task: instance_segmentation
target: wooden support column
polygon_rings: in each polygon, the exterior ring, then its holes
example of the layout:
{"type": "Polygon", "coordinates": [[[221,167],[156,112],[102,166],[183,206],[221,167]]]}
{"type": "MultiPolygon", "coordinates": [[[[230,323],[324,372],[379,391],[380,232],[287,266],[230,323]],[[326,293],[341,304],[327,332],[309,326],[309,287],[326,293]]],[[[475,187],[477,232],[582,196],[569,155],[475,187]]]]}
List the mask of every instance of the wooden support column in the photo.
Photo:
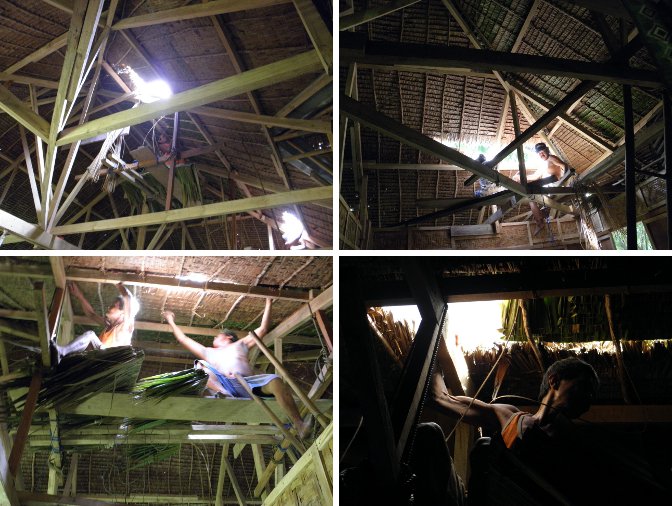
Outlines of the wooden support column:
{"type": "MultiPolygon", "coordinates": [[[[339,140],[340,142],[339,151],[340,155],[339,162],[339,192],[340,190],[340,185],[343,179],[343,172],[344,156],[346,141],[346,134],[348,130],[348,117],[342,113],[339,118],[340,124],[339,140]]],[[[345,85],[345,95],[351,97],[357,93],[357,63],[353,63],[349,65],[345,85]]]]}
{"type": "MultiPolygon", "coordinates": [[[[516,102],[516,97],[514,91],[510,89],[509,94],[509,99],[510,103],[515,135],[517,139],[521,135],[518,113],[516,102]]],[[[525,186],[527,185],[526,171],[524,157],[523,147],[522,144],[517,146],[517,154],[519,167],[520,183],[525,186]]]]}
{"type": "Polygon", "coordinates": [[[666,183],[667,235],[668,240],[667,249],[672,249],[672,101],[671,90],[664,93],[663,103],[664,111],[664,147],[666,183]]]}
{"type": "Polygon", "coordinates": [[[636,200],[636,187],[635,146],[632,95],[631,86],[624,84],[623,90],[625,129],[625,173],[626,207],[627,245],[627,250],[637,250],[637,229],[636,200]]]}
{"type": "Polygon", "coordinates": [[[78,458],[79,454],[75,452],[72,456],[70,462],[68,473],[63,492],[63,496],[67,497],[76,495],[77,485],[78,458]]]}
{"type": "Polygon", "coordinates": [[[328,349],[330,354],[332,353],[333,349],[332,326],[328,319],[324,310],[316,310],[315,315],[318,325],[328,349]]]}
{"type": "Polygon", "coordinates": [[[441,329],[445,315],[446,306],[433,273],[426,260],[414,259],[406,259],[403,264],[405,277],[422,318],[419,328],[408,356],[396,395],[396,399],[392,412],[392,419],[397,440],[396,458],[400,461],[408,456],[417,419],[420,415],[420,409],[428,387],[435,358],[441,338],[441,329]]]}

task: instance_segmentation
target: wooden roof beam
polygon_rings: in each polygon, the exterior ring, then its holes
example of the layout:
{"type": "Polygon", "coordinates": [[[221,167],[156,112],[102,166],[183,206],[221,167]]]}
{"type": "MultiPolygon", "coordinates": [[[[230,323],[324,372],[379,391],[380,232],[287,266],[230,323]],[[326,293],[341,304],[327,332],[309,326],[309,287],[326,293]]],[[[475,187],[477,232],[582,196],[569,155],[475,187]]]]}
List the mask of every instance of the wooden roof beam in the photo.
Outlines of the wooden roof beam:
{"type": "Polygon", "coordinates": [[[63,235],[120,229],[119,228],[137,227],[192,220],[238,213],[260,209],[272,208],[303,203],[311,203],[316,200],[332,201],[332,186],[319,187],[235,200],[193,207],[106,220],[58,226],[53,229],[54,234],[63,235]]]}
{"type": "Polygon", "coordinates": [[[293,0],[294,6],[315,49],[319,55],[326,74],[331,76],[333,64],[333,39],[330,30],[327,26],[312,0],[293,0]]]}
{"type": "Polygon", "coordinates": [[[38,226],[29,223],[3,210],[0,210],[0,228],[6,230],[10,233],[41,248],[48,249],[80,249],[64,240],[56,236],[46,232],[38,226]]]}
{"type": "Polygon", "coordinates": [[[318,71],[321,67],[319,59],[314,50],[304,53],[223,79],[177,94],[165,100],[140,105],[136,108],[112,114],[64,131],[58,140],[57,145],[67,144],[121,128],[144,122],[169,113],[178,112],[221,100],[252,90],[279,83],[309,73],[318,71]]]}
{"type": "Polygon", "coordinates": [[[342,114],[371,128],[403,143],[430,154],[449,163],[453,164],[496,183],[521,195],[527,195],[526,189],[519,183],[470,158],[456,150],[446,146],[412,129],[389,117],[384,115],[361,103],[346,96],[342,96],[340,102],[342,114]]]}
{"type": "Polygon", "coordinates": [[[527,73],[568,77],[585,80],[615,82],[637,86],[659,88],[662,84],[656,72],[633,69],[625,63],[617,64],[613,61],[605,63],[574,60],[543,56],[489,50],[436,45],[372,41],[361,36],[346,32],[341,35],[341,62],[345,64],[354,62],[368,64],[390,65],[394,67],[398,65],[410,65],[418,67],[424,67],[429,71],[435,68],[451,68],[474,69],[487,72],[495,70],[517,73],[527,73]]]}
{"type": "Polygon", "coordinates": [[[288,3],[291,0],[214,0],[210,2],[163,10],[122,19],[112,26],[112,30],[122,30],[140,28],[153,25],[187,20],[193,19],[266,7],[288,3]]]}
{"type": "Polygon", "coordinates": [[[286,118],[228,110],[211,107],[197,107],[191,111],[202,116],[207,116],[247,123],[259,124],[269,126],[275,126],[285,128],[315,132],[327,133],[331,133],[331,122],[318,120],[286,118]]]}
{"type": "Polygon", "coordinates": [[[367,23],[376,19],[387,15],[414,4],[420,0],[395,0],[384,5],[373,7],[344,16],[340,17],[339,22],[339,31],[348,30],[362,24],[367,23]]]}
{"type": "Polygon", "coordinates": [[[8,114],[21,125],[39,137],[44,140],[48,140],[49,136],[49,123],[43,118],[34,112],[31,108],[3,86],[0,86],[0,108],[8,114]]]}

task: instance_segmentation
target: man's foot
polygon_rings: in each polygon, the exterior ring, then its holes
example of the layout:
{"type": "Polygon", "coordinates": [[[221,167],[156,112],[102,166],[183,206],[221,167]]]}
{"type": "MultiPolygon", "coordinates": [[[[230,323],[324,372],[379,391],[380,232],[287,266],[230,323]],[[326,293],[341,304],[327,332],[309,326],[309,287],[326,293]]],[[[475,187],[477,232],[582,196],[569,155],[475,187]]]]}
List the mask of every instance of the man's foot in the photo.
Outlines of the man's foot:
{"type": "Polygon", "coordinates": [[[301,439],[305,439],[310,432],[312,428],[313,422],[313,415],[309,414],[299,425],[298,423],[296,428],[298,437],[301,439]]]}

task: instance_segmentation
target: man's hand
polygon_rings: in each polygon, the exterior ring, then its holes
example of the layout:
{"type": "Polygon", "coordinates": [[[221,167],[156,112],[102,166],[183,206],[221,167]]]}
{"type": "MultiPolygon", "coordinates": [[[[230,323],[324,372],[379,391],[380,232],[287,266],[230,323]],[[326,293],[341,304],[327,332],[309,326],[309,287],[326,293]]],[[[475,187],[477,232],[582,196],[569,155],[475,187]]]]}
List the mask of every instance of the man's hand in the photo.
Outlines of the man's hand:
{"type": "Polygon", "coordinates": [[[83,295],[77,284],[73,281],[69,281],[67,284],[71,294],[79,298],[83,298],[83,295]]]}
{"type": "Polygon", "coordinates": [[[175,314],[171,311],[163,311],[162,314],[163,318],[169,323],[167,324],[174,324],[174,322],[175,314]]]}

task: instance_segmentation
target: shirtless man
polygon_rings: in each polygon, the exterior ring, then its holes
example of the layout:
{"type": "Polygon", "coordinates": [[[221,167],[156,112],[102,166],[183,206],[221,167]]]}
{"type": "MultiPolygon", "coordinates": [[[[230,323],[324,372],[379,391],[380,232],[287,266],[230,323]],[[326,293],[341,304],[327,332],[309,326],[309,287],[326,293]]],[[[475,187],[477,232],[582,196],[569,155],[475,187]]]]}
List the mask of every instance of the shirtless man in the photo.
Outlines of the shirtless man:
{"type": "Polygon", "coordinates": [[[72,353],[84,352],[90,345],[95,349],[122,346],[130,346],[134,329],[134,323],[135,317],[139,311],[139,302],[121,282],[116,285],[120,294],[108,309],[104,316],[99,316],[74,282],[69,282],[68,286],[71,294],[78,298],[86,315],[94,320],[99,324],[105,326],[99,337],[95,332],[90,330],[79,336],[70,343],[62,346],[55,345],[59,360],[63,357],[72,353]]]}
{"type": "MultiPolygon", "coordinates": [[[[532,194],[537,189],[549,184],[559,181],[568,167],[561,159],[554,155],[551,155],[549,149],[545,143],[536,143],[535,150],[539,155],[541,159],[547,162],[546,167],[538,170],[534,173],[526,177],[532,194]]],[[[530,207],[537,226],[534,236],[540,231],[544,224],[545,217],[543,215],[536,202],[530,202],[530,207]]],[[[518,173],[512,178],[516,181],[521,180],[518,173]]]]}
{"type": "MultiPolygon", "coordinates": [[[[198,358],[197,367],[203,368],[209,375],[207,386],[210,390],[230,397],[251,398],[235,377],[235,373],[242,376],[252,389],[254,394],[261,397],[275,397],[280,406],[289,417],[300,438],[307,434],[311,424],[302,420],[290,390],[280,377],[274,374],[264,374],[254,370],[249,363],[248,350],[257,345],[251,333],[241,339],[231,330],[225,329],[213,339],[213,347],[206,347],[186,336],[177,326],[174,321],[175,315],[170,311],[164,311],[162,315],[170,326],[179,343],[198,358]]],[[[268,298],[266,304],[261,324],[253,333],[261,339],[266,335],[270,327],[271,299],[268,298]]]]}

